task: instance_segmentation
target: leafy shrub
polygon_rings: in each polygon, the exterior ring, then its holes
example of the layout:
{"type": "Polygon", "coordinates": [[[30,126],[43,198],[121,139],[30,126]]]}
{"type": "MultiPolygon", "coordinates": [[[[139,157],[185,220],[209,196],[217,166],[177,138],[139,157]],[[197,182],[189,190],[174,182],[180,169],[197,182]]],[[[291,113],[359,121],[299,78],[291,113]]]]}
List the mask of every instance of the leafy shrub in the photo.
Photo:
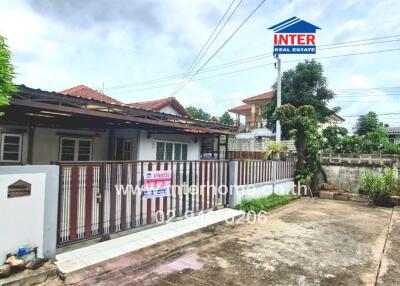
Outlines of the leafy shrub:
{"type": "Polygon", "coordinates": [[[374,204],[381,206],[391,206],[392,204],[390,198],[392,193],[395,192],[400,184],[400,180],[396,179],[395,174],[393,169],[387,169],[384,170],[382,174],[378,175],[373,174],[371,171],[364,172],[361,183],[361,192],[367,194],[370,200],[374,202],[374,204]]]}
{"type": "Polygon", "coordinates": [[[266,159],[279,159],[280,155],[286,153],[288,149],[288,146],[285,144],[274,141],[270,141],[265,151],[265,155],[266,159]]]}
{"type": "Polygon", "coordinates": [[[246,212],[253,211],[257,213],[261,211],[268,211],[278,206],[287,204],[288,203],[297,198],[293,195],[283,195],[271,194],[271,195],[267,197],[257,198],[258,199],[245,200],[235,207],[246,212]]]}

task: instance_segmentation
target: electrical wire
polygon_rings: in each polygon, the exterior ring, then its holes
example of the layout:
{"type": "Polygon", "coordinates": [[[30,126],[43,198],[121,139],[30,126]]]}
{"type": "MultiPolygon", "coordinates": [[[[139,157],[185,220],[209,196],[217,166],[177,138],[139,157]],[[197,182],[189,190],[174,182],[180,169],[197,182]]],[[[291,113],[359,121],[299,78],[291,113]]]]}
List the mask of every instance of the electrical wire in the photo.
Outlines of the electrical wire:
{"type": "MultiPolygon", "coordinates": [[[[364,52],[347,54],[327,56],[323,57],[314,57],[311,59],[316,59],[320,60],[332,58],[345,57],[350,56],[361,55],[381,53],[396,51],[400,50],[400,48],[396,49],[393,49],[373,51],[364,52]]],[[[240,72],[256,69],[268,66],[271,66],[275,63],[266,63],[268,64],[259,65],[238,70],[235,70],[230,72],[218,74],[206,77],[195,79],[191,81],[194,81],[208,79],[215,78],[240,72]]],[[[141,91],[155,89],[169,86],[173,86],[177,84],[175,83],[171,84],[168,84],[150,87],[141,89],[125,90],[126,91],[116,92],[112,93],[112,95],[118,94],[122,94],[141,91]]],[[[281,62],[286,63],[301,62],[305,60],[306,59],[298,59],[294,60],[283,61],[281,62]]]]}
{"type": "MultiPolygon", "coordinates": [[[[321,49],[319,47],[327,47],[338,46],[334,48],[354,47],[361,45],[372,45],[382,43],[390,42],[399,41],[400,39],[385,41],[367,43],[363,43],[358,45],[354,45],[342,46],[341,45],[352,43],[356,43],[375,40],[399,37],[400,35],[392,35],[390,36],[378,37],[366,39],[355,40],[351,41],[328,44],[318,46],[318,50],[324,50],[324,48],[321,49]]],[[[221,69],[227,67],[251,62],[256,61],[272,56],[272,53],[264,53],[258,55],[234,61],[229,62],[224,64],[217,65],[206,68],[200,73],[221,69]]],[[[134,83],[128,84],[112,86],[105,89],[107,90],[121,89],[133,86],[146,85],[163,81],[167,81],[181,78],[188,75],[188,73],[182,73],[173,75],[170,76],[162,77],[151,80],[142,81],[134,83]]],[[[334,49],[332,48],[325,48],[326,49],[334,49]]]]}
{"type": "MultiPolygon", "coordinates": [[[[228,24],[232,17],[234,15],[241,4],[243,0],[240,0],[228,17],[225,21],[219,31],[218,28],[236,0],[233,0],[213,31],[208,39],[200,51],[197,55],[187,71],[182,83],[186,80],[188,75],[192,74],[195,69],[203,58],[207,53],[210,48],[217,39],[227,24],[228,24]],[[218,30],[218,31],[214,38],[214,33],[218,30]]],[[[175,88],[179,90],[179,85],[175,88]]]]}
{"type": "Polygon", "coordinates": [[[267,0],[261,0],[254,10],[247,16],[244,20],[232,33],[222,44],[205,62],[201,65],[199,69],[189,76],[188,80],[183,83],[180,87],[171,94],[171,96],[174,96],[180,92],[192,78],[193,78],[211,61],[226,45],[236,34],[249,20],[255,13],[266,1],[267,0]]]}

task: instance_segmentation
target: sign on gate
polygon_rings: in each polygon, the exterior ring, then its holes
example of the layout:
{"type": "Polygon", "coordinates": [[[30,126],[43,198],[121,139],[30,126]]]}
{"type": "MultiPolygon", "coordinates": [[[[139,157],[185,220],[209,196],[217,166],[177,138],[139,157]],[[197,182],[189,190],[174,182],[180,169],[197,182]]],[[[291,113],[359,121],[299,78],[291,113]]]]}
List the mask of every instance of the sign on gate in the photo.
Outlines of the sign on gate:
{"type": "Polygon", "coordinates": [[[143,198],[150,198],[170,196],[171,192],[171,170],[166,170],[164,171],[146,171],[144,174],[143,194],[143,198]]]}

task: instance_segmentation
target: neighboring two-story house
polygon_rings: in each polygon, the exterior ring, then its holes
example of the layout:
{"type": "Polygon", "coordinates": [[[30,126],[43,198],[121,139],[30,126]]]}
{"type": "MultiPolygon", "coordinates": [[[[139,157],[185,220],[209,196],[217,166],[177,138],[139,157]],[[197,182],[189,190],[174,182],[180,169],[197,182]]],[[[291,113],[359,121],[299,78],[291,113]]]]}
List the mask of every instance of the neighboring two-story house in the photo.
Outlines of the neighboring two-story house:
{"type": "Polygon", "coordinates": [[[235,124],[239,127],[239,133],[236,137],[239,139],[263,138],[267,138],[272,139],[276,137],[273,131],[267,128],[267,119],[262,117],[262,108],[272,99],[273,95],[272,91],[270,91],[265,93],[247,98],[242,100],[244,104],[233,108],[228,111],[237,115],[236,116],[235,124]],[[245,117],[244,118],[244,125],[241,124],[241,116],[245,117]]]}

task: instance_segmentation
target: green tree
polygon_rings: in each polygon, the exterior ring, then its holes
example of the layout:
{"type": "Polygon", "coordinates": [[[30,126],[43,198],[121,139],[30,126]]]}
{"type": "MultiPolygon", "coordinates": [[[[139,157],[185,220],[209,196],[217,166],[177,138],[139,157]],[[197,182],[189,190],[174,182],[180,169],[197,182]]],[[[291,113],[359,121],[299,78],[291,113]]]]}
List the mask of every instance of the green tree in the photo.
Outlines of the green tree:
{"type": "Polygon", "coordinates": [[[379,128],[383,126],[384,125],[380,122],[376,113],[371,111],[364,115],[361,115],[358,119],[356,125],[354,129],[355,130],[355,134],[360,135],[365,135],[369,132],[372,132],[379,128]]]}
{"type": "Polygon", "coordinates": [[[307,105],[301,106],[297,108],[290,104],[285,104],[276,109],[272,117],[277,120],[281,120],[282,123],[290,129],[289,134],[291,138],[295,140],[295,144],[297,156],[296,169],[296,179],[304,182],[306,177],[308,182],[310,180],[315,183],[315,174],[321,169],[319,163],[318,154],[321,149],[323,141],[322,137],[318,131],[318,120],[313,106],[307,105]]]}
{"type": "Polygon", "coordinates": [[[323,147],[324,151],[331,153],[337,153],[341,148],[342,138],[348,134],[348,130],[346,128],[337,126],[338,125],[333,125],[325,128],[322,132],[322,134],[324,138],[324,142],[323,147]]]}
{"type": "Polygon", "coordinates": [[[186,110],[193,118],[203,120],[210,121],[211,119],[211,115],[200,108],[192,107],[194,106],[190,106],[186,108],[186,110]]]}
{"type": "MultiPolygon", "coordinates": [[[[14,77],[14,68],[11,62],[11,54],[5,42],[5,38],[0,35],[0,108],[9,104],[10,96],[18,90],[12,81],[14,77]]],[[[4,114],[0,111],[0,116],[4,114]]]]}
{"type": "Polygon", "coordinates": [[[228,112],[227,110],[220,118],[219,121],[221,124],[232,125],[234,125],[234,121],[233,119],[228,112]]]}
{"type": "Polygon", "coordinates": [[[334,129],[324,129],[323,134],[325,142],[323,148],[325,152],[343,154],[400,154],[400,145],[396,145],[390,142],[389,138],[383,126],[379,126],[374,130],[362,135],[347,135],[346,132],[340,132],[340,130],[336,130],[336,134],[334,129]]]}
{"type": "MultiPolygon", "coordinates": [[[[330,100],[334,98],[334,92],[327,87],[327,80],[323,73],[323,66],[314,60],[307,60],[304,62],[300,63],[293,69],[283,72],[282,79],[282,104],[290,104],[295,107],[299,107],[305,105],[309,105],[314,107],[316,120],[319,122],[325,122],[327,117],[333,114],[339,110],[339,108],[330,109],[327,105],[330,100]]],[[[277,82],[273,86],[273,98],[266,106],[263,113],[263,118],[271,118],[276,108],[277,82]]],[[[282,134],[284,138],[288,138],[289,127],[282,125],[282,134]]],[[[268,127],[275,129],[275,122],[271,120],[268,120],[268,127]]]]}

